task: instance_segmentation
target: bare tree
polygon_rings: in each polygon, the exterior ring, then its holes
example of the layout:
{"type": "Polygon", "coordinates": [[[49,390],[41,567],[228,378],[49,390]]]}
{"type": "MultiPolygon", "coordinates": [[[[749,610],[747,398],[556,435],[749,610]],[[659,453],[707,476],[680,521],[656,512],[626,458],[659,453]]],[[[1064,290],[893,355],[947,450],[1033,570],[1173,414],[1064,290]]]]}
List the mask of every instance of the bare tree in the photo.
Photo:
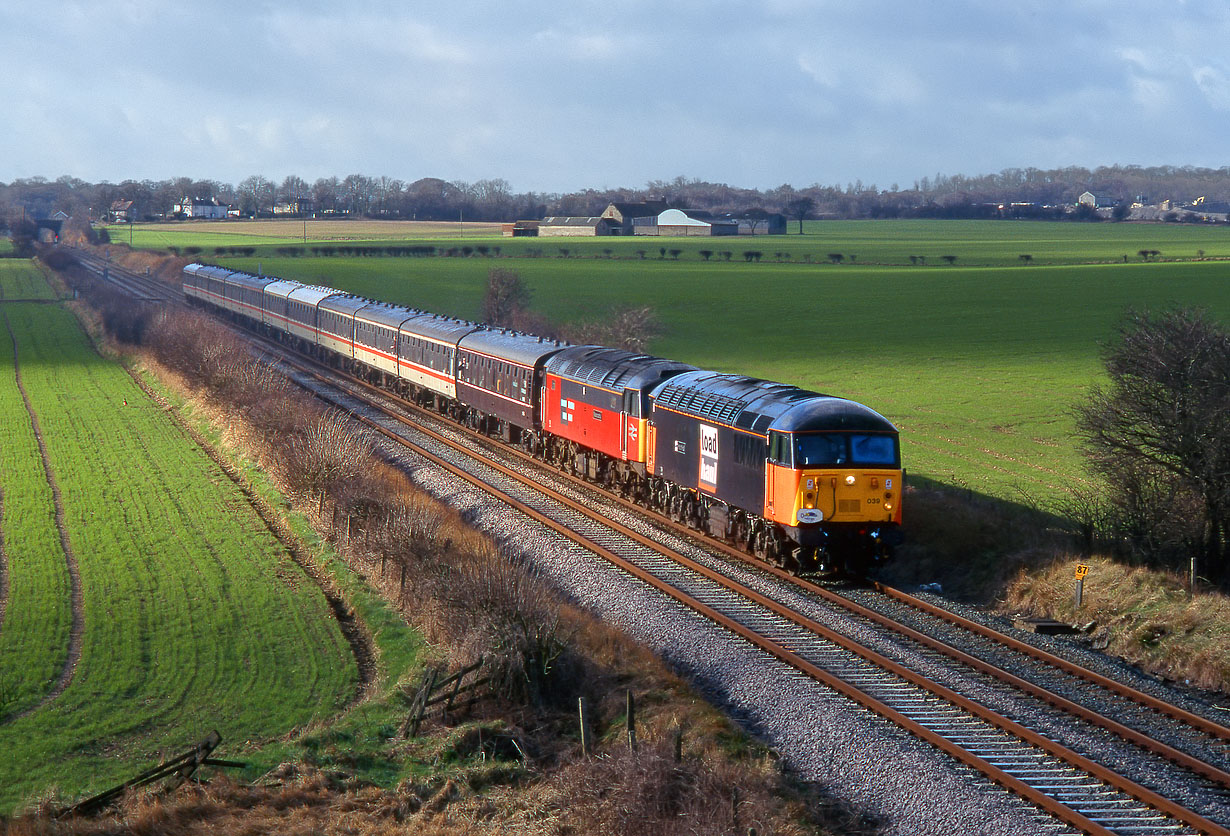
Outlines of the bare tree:
{"type": "Polygon", "coordinates": [[[1201,549],[1208,575],[1225,579],[1225,540],[1230,524],[1230,334],[1202,311],[1180,310],[1157,316],[1131,312],[1120,329],[1118,343],[1108,350],[1105,361],[1110,383],[1092,388],[1088,401],[1077,409],[1077,426],[1089,449],[1092,466],[1104,474],[1121,495],[1136,500],[1150,500],[1179,516],[1197,512],[1203,533],[1201,549]],[[1199,500],[1193,503],[1178,501],[1185,493],[1199,500]]]}
{"type": "Polygon", "coordinates": [[[317,179],[312,188],[312,197],[317,210],[335,210],[337,207],[340,185],[338,178],[333,177],[317,179]]]}
{"type": "Polygon", "coordinates": [[[803,235],[803,221],[815,211],[816,203],[814,198],[807,196],[801,196],[791,200],[786,204],[786,208],[791,217],[799,221],[799,233],[803,235]]]}
{"type": "Polygon", "coordinates": [[[296,175],[288,175],[282,182],[277,191],[277,196],[281,201],[290,202],[308,198],[311,193],[311,189],[307,183],[301,178],[296,175]]]}
{"type": "Polygon", "coordinates": [[[492,325],[504,327],[512,326],[521,312],[528,308],[531,296],[531,292],[525,285],[519,274],[515,271],[503,268],[493,268],[489,270],[487,288],[484,298],[483,314],[485,321],[492,325]]]}
{"type": "Polygon", "coordinates": [[[276,193],[276,189],[273,183],[260,175],[252,175],[239,183],[236,187],[241,213],[255,215],[265,211],[271,211],[276,193]]]}

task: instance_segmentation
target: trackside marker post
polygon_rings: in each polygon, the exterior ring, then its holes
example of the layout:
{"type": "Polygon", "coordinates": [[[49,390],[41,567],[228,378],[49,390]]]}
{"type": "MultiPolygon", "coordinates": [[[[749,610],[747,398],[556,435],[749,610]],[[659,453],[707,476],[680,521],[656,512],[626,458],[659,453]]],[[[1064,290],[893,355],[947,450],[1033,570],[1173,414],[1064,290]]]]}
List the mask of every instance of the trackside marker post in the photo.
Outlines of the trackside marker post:
{"type": "Polygon", "coordinates": [[[1075,571],[1075,606],[1078,610],[1082,607],[1083,599],[1083,588],[1084,580],[1089,572],[1089,566],[1086,564],[1078,564],[1075,571]]]}

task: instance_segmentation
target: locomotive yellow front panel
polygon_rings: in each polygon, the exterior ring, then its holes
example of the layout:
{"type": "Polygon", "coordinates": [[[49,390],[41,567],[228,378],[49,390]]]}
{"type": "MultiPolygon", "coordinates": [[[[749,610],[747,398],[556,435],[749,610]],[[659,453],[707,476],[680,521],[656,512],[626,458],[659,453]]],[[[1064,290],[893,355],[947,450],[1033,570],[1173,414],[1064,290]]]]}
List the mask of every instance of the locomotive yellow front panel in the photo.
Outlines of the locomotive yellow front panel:
{"type": "Polygon", "coordinates": [[[901,470],[795,470],[770,463],[768,467],[765,517],[786,526],[832,522],[901,523],[901,470]]]}

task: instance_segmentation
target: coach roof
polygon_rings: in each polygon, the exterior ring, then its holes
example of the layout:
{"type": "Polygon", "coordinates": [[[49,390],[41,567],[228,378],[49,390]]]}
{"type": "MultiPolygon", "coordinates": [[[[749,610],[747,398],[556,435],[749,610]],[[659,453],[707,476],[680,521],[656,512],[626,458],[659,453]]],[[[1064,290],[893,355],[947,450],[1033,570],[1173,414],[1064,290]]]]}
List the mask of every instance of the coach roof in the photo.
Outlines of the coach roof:
{"type": "Polygon", "coordinates": [[[529,366],[536,366],[544,358],[559,351],[568,344],[563,342],[509,330],[497,330],[485,329],[476,331],[463,337],[458,344],[458,349],[480,352],[529,366]]]}
{"type": "Polygon", "coordinates": [[[622,349],[592,345],[568,346],[548,359],[545,364],[546,370],[559,376],[580,382],[613,389],[643,389],[682,372],[696,370],[695,366],[654,356],[635,353],[622,349]]]}
{"type": "Polygon", "coordinates": [[[368,300],[368,304],[355,313],[356,319],[361,321],[368,322],[396,331],[407,319],[421,315],[421,311],[390,303],[368,300]]]}
{"type": "Polygon", "coordinates": [[[335,295],[349,295],[330,287],[301,285],[300,287],[293,290],[288,294],[288,298],[293,301],[315,307],[322,300],[335,295]]]}
{"type": "Polygon", "coordinates": [[[332,295],[320,300],[318,304],[318,309],[353,317],[356,311],[369,305],[371,300],[361,297],[348,295],[332,295]]]}
{"type": "Polygon", "coordinates": [[[258,276],[248,273],[240,271],[232,271],[223,279],[228,286],[240,286],[259,291],[275,280],[266,276],[258,276]]]}
{"type": "Polygon", "coordinates": [[[477,323],[436,314],[424,313],[403,323],[400,330],[404,333],[419,336],[449,344],[454,345],[465,335],[481,327],[477,323]]]}

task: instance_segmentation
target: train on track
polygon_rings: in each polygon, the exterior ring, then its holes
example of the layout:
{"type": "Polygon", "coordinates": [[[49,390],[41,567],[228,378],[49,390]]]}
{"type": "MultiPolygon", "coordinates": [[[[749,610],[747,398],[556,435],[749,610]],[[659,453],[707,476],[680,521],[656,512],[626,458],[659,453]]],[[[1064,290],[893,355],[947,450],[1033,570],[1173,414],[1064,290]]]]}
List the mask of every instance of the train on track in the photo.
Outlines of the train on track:
{"type": "Polygon", "coordinates": [[[193,263],[183,269],[183,292],[190,302],[227,315],[472,428],[777,565],[797,571],[841,570],[859,575],[890,557],[901,536],[903,478],[897,429],[883,416],[859,403],[746,376],[705,371],[688,364],[609,347],[572,344],[360,297],[340,290],[193,263]]]}

